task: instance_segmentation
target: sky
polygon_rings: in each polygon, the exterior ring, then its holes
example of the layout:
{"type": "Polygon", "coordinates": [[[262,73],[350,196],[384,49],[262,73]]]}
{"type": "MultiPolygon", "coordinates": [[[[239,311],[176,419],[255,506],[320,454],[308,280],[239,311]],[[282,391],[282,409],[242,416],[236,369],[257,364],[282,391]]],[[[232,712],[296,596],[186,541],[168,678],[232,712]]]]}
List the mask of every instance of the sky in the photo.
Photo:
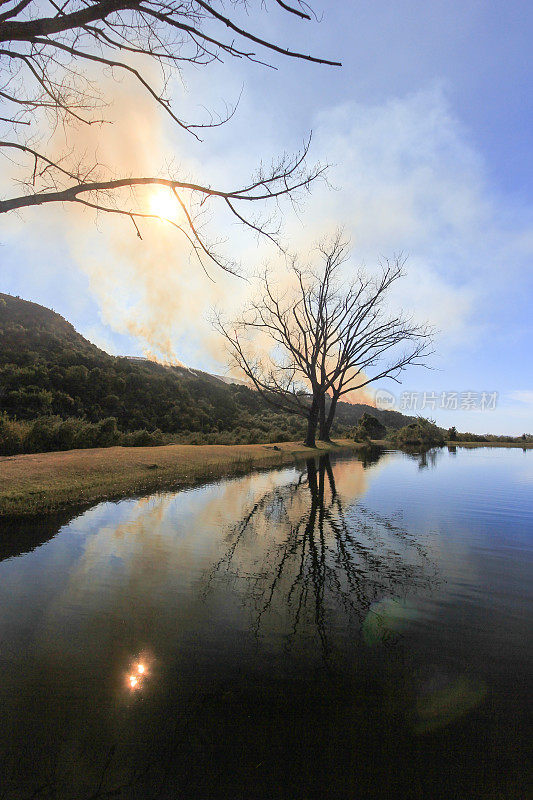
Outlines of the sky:
{"type": "MultiPolygon", "coordinates": [[[[533,431],[532,321],[533,275],[533,163],[530,155],[533,114],[530,53],[533,7],[530,2],[416,2],[412,0],[313,3],[319,21],[301,22],[274,8],[260,15],[253,4],[242,22],[270,39],[344,64],[340,69],[267,54],[267,60],[277,69],[239,60],[189,70],[171,86],[174,107],[189,119],[240,99],[236,114],[225,126],[206,132],[201,143],[174,128],[130,82],[100,78],[115,96],[116,124],[85,144],[99,149],[115,169],[160,169],[171,160],[182,173],[226,186],[244,183],[260,162],[298,149],[312,130],[311,160],[330,165],[327,182],[316,183],[297,208],[282,206],[285,241],[305,259],[319,238],[342,226],[352,245],[352,260],[345,267],[346,278],[362,264],[372,273],[381,258],[401,252],[407,256],[407,273],[390,302],[439,329],[429,369],[410,367],[399,385],[384,382],[378,387],[393,393],[394,408],[433,417],[441,424],[469,431],[519,434],[533,431]]],[[[216,373],[225,372],[225,354],[208,321],[213,305],[230,314],[248,297],[250,281],[212,272],[213,283],[190,258],[176,233],[157,221],[144,229],[142,242],[124,221],[97,219],[70,209],[51,206],[0,219],[1,290],[54,308],[89,339],[113,354],[156,354],[216,373]]],[[[285,269],[273,248],[243,232],[233,220],[215,210],[211,226],[227,240],[226,248],[243,262],[246,277],[267,261],[285,269]]],[[[2,180],[2,195],[9,196],[9,186],[2,180]]]]}

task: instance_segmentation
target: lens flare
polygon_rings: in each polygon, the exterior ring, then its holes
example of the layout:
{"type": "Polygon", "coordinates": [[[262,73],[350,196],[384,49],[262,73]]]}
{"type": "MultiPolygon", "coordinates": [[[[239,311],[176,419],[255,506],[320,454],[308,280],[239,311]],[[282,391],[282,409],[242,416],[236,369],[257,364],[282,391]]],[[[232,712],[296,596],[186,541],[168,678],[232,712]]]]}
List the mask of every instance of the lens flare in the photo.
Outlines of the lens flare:
{"type": "Polygon", "coordinates": [[[437,673],[421,687],[416,706],[417,718],[414,725],[414,731],[418,734],[430,733],[450,725],[459,718],[468,714],[483,702],[488,692],[486,684],[481,680],[473,676],[461,675],[454,677],[443,675],[437,673]]]}
{"type": "Polygon", "coordinates": [[[371,605],[362,627],[364,641],[369,645],[376,645],[393,640],[417,617],[417,612],[414,606],[410,605],[408,601],[404,601],[392,598],[385,598],[371,605]]]}
{"type": "Polygon", "coordinates": [[[179,204],[175,196],[171,190],[164,187],[159,187],[151,193],[149,200],[149,205],[150,213],[155,215],[164,219],[169,219],[174,221],[179,214],[180,208],[179,204]]]}

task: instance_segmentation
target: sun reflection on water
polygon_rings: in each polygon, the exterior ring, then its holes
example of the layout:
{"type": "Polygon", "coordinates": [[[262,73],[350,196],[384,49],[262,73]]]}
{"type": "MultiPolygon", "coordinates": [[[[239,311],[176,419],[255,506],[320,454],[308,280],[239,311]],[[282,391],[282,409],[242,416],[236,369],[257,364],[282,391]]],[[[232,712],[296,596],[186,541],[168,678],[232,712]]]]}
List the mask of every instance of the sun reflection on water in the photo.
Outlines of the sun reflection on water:
{"type": "Polygon", "coordinates": [[[149,674],[148,668],[145,659],[136,659],[128,672],[126,681],[131,691],[141,690],[149,674]]]}

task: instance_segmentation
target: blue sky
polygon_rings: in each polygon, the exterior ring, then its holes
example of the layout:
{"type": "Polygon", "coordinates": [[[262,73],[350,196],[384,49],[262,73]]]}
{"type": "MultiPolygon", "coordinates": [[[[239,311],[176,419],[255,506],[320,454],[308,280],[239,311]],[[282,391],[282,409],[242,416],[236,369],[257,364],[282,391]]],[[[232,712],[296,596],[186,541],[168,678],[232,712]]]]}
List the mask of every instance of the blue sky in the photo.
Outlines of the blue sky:
{"type": "MultiPolygon", "coordinates": [[[[443,424],[456,424],[462,430],[520,433],[533,430],[532,326],[533,270],[533,166],[530,154],[533,114],[532,71],[529,58],[533,5],[525,2],[411,2],[407,0],[364,2],[315,3],[321,22],[302,23],[276,11],[243,20],[279,43],[343,61],[342,70],[274,57],[276,72],[255,64],[231,62],[186,74],[187,92],[175,84],[175,103],[190,116],[204,105],[215,109],[243,94],[237,113],[225,128],[213,130],[200,145],[170,129],[166,121],[154,116],[147,128],[134,120],[127,127],[134,149],[155,151],[163,159],[177,153],[185,168],[227,183],[247,177],[259,160],[299,146],[309,130],[313,130],[312,157],[330,163],[332,188],[318,184],[296,217],[287,207],[284,225],[290,245],[305,252],[317,237],[341,223],[353,242],[353,264],[374,268],[379,256],[401,251],[409,255],[407,278],[395,301],[440,329],[432,371],[411,369],[404,377],[402,387],[384,386],[394,392],[499,392],[495,411],[426,411],[443,424]]],[[[67,209],[57,208],[0,221],[1,290],[54,307],[86,336],[112,352],[138,354],[171,345],[173,352],[190,365],[221,372],[225,365],[205,319],[212,303],[230,308],[247,293],[240,280],[219,278],[214,289],[184,258],[179,244],[159,230],[139,244],[129,229],[78,219],[67,209]]],[[[265,246],[254,243],[225,218],[215,219],[250,269],[273,256],[265,246]]],[[[125,107],[138,101],[133,86],[119,85],[125,107]]]]}

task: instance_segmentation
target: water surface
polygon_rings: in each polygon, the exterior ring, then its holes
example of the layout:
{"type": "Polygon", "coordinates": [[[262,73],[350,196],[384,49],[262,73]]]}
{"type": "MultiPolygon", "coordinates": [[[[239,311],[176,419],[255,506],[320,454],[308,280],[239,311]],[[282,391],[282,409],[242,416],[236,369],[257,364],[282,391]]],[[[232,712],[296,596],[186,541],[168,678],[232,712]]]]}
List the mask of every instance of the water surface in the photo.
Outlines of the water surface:
{"type": "Polygon", "coordinates": [[[383,451],[318,460],[178,492],[98,505],[72,520],[9,527],[0,550],[0,739],[1,797],[18,798],[380,798],[524,800],[531,792],[530,736],[533,647],[532,581],[533,573],[533,454],[519,449],[456,449],[415,456],[383,451]]]}

